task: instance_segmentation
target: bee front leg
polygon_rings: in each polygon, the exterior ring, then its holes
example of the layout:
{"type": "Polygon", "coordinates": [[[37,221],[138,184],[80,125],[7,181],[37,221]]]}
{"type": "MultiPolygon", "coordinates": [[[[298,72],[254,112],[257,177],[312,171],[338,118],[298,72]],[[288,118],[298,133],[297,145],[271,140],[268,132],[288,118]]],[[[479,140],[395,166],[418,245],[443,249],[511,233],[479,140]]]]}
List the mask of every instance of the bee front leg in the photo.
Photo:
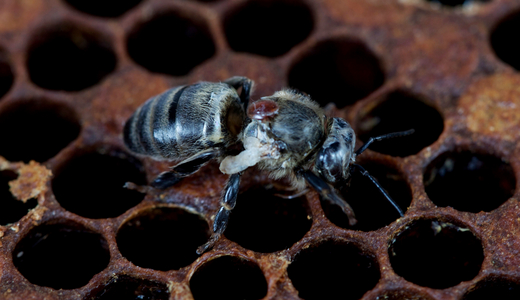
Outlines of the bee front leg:
{"type": "Polygon", "coordinates": [[[337,195],[333,188],[327,183],[322,179],[316,175],[311,171],[306,171],[302,173],[306,180],[319,194],[322,198],[332,203],[333,204],[338,205],[347,216],[351,227],[357,223],[354,212],[351,207],[347,202],[337,195]]]}
{"type": "Polygon", "coordinates": [[[213,226],[213,233],[209,239],[208,242],[198,248],[196,252],[200,255],[206,251],[209,248],[213,247],[216,242],[220,239],[226,228],[228,223],[230,214],[236,205],[236,201],[239,189],[240,179],[241,173],[237,173],[231,175],[222,193],[220,203],[221,206],[217,214],[216,214],[213,226]]]}

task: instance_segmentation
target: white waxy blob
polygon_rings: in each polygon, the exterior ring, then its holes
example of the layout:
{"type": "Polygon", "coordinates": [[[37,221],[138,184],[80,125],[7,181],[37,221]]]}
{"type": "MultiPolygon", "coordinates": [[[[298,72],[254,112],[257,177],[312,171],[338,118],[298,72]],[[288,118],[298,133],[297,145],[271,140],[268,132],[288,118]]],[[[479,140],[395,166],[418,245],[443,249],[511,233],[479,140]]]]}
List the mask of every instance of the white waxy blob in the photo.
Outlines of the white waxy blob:
{"type": "Polygon", "coordinates": [[[262,144],[258,138],[254,137],[248,137],[242,142],[245,150],[235,156],[228,156],[221,162],[220,167],[220,171],[225,174],[235,174],[240,172],[258,163],[259,161],[268,157],[272,157],[273,151],[273,146],[269,144],[262,144]]]}

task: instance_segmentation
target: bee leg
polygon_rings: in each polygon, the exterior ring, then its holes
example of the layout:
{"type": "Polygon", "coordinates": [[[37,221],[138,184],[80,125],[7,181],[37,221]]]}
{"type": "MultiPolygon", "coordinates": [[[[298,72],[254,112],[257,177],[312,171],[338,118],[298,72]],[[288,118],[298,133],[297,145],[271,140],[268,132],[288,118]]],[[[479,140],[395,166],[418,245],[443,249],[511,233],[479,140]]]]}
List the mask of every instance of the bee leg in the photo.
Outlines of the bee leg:
{"type": "Polygon", "coordinates": [[[306,180],[319,194],[322,198],[334,204],[339,206],[348,217],[350,226],[356,225],[357,221],[355,215],[351,207],[347,202],[337,195],[333,188],[327,183],[316,175],[311,171],[306,171],[302,173],[306,180]]]}
{"type": "Polygon", "coordinates": [[[237,90],[241,87],[242,87],[242,91],[240,95],[240,97],[241,101],[244,106],[244,107],[247,112],[247,108],[250,98],[250,94],[252,89],[253,81],[250,79],[246,77],[239,76],[235,76],[223,81],[228,84],[237,90]]]}
{"type": "Polygon", "coordinates": [[[221,207],[215,217],[213,225],[213,233],[209,239],[208,242],[198,248],[196,252],[200,255],[206,251],[209,248],[213,247],[216,242],[220,239],[226,228],[228,223],[230,214],[232,210],[235,206],[238,193],[239,189],[240,179],[241,173],[237,173],[231,175],[222,193],[220,203],[221,207]]]}
{"type": "Polygon", "coordinates": [[[159,189],[164,189],[169,187],[177,183],[185,177],[189,176],[197,171],[208,162],[219,154],[219,150],[213,149],[209,149],[200,152],[192,156],[176,165],[172,167],[171,171],[167,171],[160,174],[151,184],[152,187],[159,189]]]}

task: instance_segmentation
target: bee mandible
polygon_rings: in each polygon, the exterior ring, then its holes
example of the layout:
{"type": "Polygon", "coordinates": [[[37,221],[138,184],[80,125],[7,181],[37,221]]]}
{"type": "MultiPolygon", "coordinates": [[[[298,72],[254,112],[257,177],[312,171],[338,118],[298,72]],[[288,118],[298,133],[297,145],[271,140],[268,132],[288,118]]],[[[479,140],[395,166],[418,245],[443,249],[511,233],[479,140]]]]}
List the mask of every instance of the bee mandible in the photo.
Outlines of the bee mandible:
{"type": "Polygon", "coordinates": [[[157,159],[179,161],[170,170],[162,173],[150,184],[153,188],[164,189],[171,186],[195,172],[214,158],[220,163],[220,172],[230,175],[220,198],[220,207],[214,219],[213,232],[207,243],[196,249],[200,255],[216,243],[225,231],[239,191],[240,178],[244,170],[255,165],[275,179],[288,178],[296,191],[303,191],[309,184],[325,200],[339,206],[348,218],[351,226],[358,222],[350,205],[337,194],[333,185],[347,180],[353,170],[357,170],[370,179],[402,217],[404,213],[373,177],[361,166],[355,163],[355,158],[363,152],[372,142],[412,134],[414,129],[371,138],[362,147],[355,151],[355,133],[349,123],[340,118],[328,118],[320,106],[307,95],[291,89],[285,89],[250,103],[253,81],[245,77],[235,76],[221,82],[204,82],[176,87],[149,99],[129,118],[124,127],[124,143],[132,152],[157,159]],[[244,148],[236,155],[232,150],[240,145],[244,148]]]}

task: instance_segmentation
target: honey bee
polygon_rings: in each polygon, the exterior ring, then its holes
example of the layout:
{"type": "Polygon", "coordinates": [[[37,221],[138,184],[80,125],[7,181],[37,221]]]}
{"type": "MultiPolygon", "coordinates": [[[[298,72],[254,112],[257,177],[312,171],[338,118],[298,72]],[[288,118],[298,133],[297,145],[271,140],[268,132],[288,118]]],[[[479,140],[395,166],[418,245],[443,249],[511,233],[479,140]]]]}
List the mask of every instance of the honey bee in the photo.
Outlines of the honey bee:
{"type": "Polygon", "coordinates": [[[260,169],[267,171],[273,179],[288,177],[296,191],[304,191],[308,183],[322,198],[338,205],[347,216],[352,226],[357,222],[351,206],[337,194],[333,185],[348,179],[352,170],[357,170],[369,178],[398,212],[403,217],[403,212],[378,183],[364,168],[355,163],[356,156],[362,153],[374,141],[411,134],[413,130],[393,133],[369,139],[362,147],[355,151],[355,133],[349,123],[340,118],[328,118],[320,106],[307,95],[294,90],[286,89],[250,103],[253,81],[245,77],[235,76],[220,83],[203,82],[173,88],[148,100],[129,118],[124,127],[124,142],[132,152],[160,159],[180,161],[169,170],[159,175],[150,185],[155,188],[164,189],[175,184],[185,177],[194,173],[211,160],[216,159],[220,164],[220,172],[230,175],[220,198],[220,208],[214,219],[213,232],[207,243],[197,249],[197,254],[202,254],[219,240],[227,226],[230,214],[235,206],[239,188],[240,178],[244,170],[255,165],[260,169]],[[232,149],[242,145],[242,150],[236,156],[232,149]]]}

